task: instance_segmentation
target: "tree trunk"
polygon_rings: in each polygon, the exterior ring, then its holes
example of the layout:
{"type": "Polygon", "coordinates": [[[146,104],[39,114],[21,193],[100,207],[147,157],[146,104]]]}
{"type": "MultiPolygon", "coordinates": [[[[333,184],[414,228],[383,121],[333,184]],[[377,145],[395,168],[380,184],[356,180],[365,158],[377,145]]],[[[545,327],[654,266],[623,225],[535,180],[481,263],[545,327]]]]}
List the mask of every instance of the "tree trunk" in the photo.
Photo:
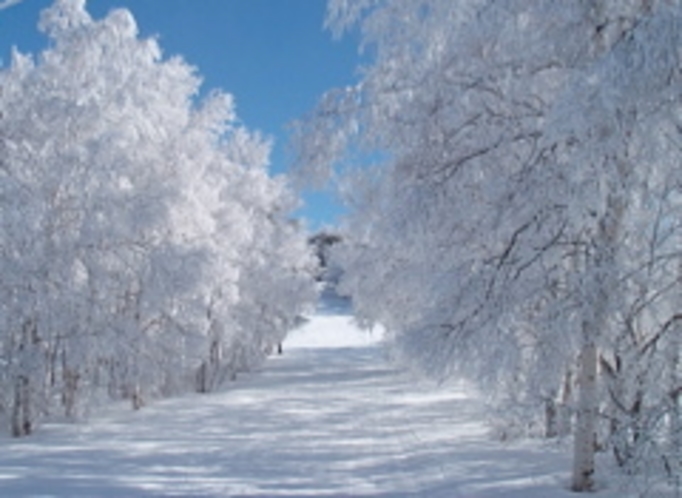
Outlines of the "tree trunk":
{"type": "Polygon", "coordinates": [[[208,393],[207,378],[208,374],[207,373],[208,366],[206,361],[203,361],[197,370],[196,377],[196,391],[199,393],[208,393]]]}
{"type": "Polygon", "coordinates": [[[682,497],[682,481],[681,477],[682,469],[680,465],[682,461],[682,415],[680,407],[680,377],[679,373],[680,361],[680,336],[682,333],[682,324],[678,323],[673,330],[669,347],[668,367],[669,369],[669,381],[670,385],[669,392],[671,407],[669,417],[669,451],[670,455],[668,459],[669,463],[669,473],[672,485],[674,489],[676,498],[682,497]]]}
{"type": "Polygon", "coordinates": [[[11,421],[11,431],[13,437],[21,437],[23,434],[23,430],[21,420],[22,391],[21,386],[21,382],[19,378],[17,378],[14,387],[14,396],[12,408],[11,421]]]}
{"type": "Polygon", "coordinates": [[[558,423],[558,428],[559,436],[564,437],[571,433],[572,417],[572,410],[571,406],[573,389],[572,390],[573,376],[571,370],[568,368],[564,376],[564,380],[561,397],[561,402],[559,406],[558,423]]]}
{"type": "Polygon", "coordinates": [[[559,411],[555,396],[553,393],[544,400],[545,416],[545,438],[556,438],[559,434],[558,426],[559,427],[558,419],[559,411]]]}
{"type": "Polygon", "coordinates": [[[141,409],[145,405],[144,400],[141,388],[139,384],[135,384],[132,394],[131,398],[132,408],[136,411],[141,409]]]}
{"type": "Polygon", "coordinates": [[[14,392],[11,418],[12,434],[15,438],[31,434],[33,427],[32,421],[33,417],[31,402],[31,382],[29,377],[31,370],[31,358],[32,348],[38,342],[36,326],[36,322],[31,319],[27,319],[22,327],[20,342],[17,349],[18,361],[18,371],[15,375],[14,386],[14,392]]]}
{"type": "Polygon", "coordinates": [[[21,396],[22,400],[21,407],[22,425],[23,435],[30,435],[33,429],[32,419],[31,392],[29,376],[21,376],[21,396]]]}
{"type": "Polygon", "coordinates": [[[587,278],[583,285],[583,314],[581,326],[581,342],[577,378],[579,390],[574,443],[572,489],[578,492],[592,491],[594,487],[596,441],[596,431],[599,401],[597,386],[598,358],[597,340],[603,334],[608,322],[609,305],[613,293],[617,292],[616,275],[618,244],[624,216],[627,204],[626,195],[628,191],[625,187],[632,166],[629,162],[616,159],[617,176],[609,187],[610,191],[606,200],[606,211],[599,221],[592,248],[586,255],[584,273],[587,278]]]}
{"type": "Polygon", "coordinates": [[[67,418],[76,418],[76,410],[78,387],[80,376],[76,369],[65,368],[63,371],[62,404],[64,408],[64,413],[67,418]]]}
{"type": "Polygon", "coordinates": [[[579,390],[576,425],[574,438],[574,453],[572,490],[579,492],[591,491],[594,487],[596,432],[596,422],[598,405],[597,382],[597,369],[598,357],[596,344],[590,340],[586,340],[582,347],[579,361],[578,382],[579,390]]]}
{"type": "Polygon", "coordinates": [[[21,375],[16,380],[14,387],[14,399],[11,418],[11,428],[13,437],[20,437],[32,434],[32,415],[30,393],[30,382],[28,377],[21,375]]]}

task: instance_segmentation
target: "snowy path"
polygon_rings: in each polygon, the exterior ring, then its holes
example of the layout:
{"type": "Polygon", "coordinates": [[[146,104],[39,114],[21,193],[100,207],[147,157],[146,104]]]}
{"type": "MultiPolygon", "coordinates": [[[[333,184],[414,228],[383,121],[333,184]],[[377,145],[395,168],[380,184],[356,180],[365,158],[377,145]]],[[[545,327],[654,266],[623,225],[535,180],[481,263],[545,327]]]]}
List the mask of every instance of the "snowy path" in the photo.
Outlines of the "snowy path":
{"type": "Polygon", "coordinates": [[[270,360],[263,371],[241,380],[223,394],[189,397],[157,403],[136,413],[118,412],[80,426],[49,425],[32,439],[3,441],[0,457],[0,496],[118,497],[191,496],[237,497],[367,496],[390,497],[525,497],[576,496],[562,489],[568,463],[565,457],[530,444],[503,446],[490,440],[480,419],[480,407],[461,387],[437,390],[392,371],[382,360],[382,351],[341,317],[319,316],[287,341],[284,356],[270,360]]]}

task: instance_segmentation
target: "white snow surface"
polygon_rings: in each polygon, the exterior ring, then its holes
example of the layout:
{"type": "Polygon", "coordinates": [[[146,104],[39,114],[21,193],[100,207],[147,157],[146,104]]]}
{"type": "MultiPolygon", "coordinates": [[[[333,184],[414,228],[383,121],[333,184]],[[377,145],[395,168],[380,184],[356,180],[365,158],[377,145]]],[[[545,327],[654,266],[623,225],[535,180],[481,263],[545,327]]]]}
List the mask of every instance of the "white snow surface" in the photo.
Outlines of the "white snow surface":
{"type": "MultiPolygon", "coordinates": [[[[341,497],[345,496],[455,498],[546,498],[577,495],[566,490],[570,462],[565,448],[536,441],[503,443],[493,440],[485,423],[480,398],[462,384],[433,385],[396,370],[386,362],[378,337],[359,330],[349,316],[327,315],[313,316],[285,342],[283,355],[271,358],[262,370],[241,378],[223,392],[156,402],[136,413],[120,407],[102,413],[81,424],[48,424],[32,437],[19,440],[5,439],[0,457],[0,497],[158,497],[163,496],[214,497],[341,497]]],[[[601,498],[624,496],[614,490],[595,493],[601,498]]]]}

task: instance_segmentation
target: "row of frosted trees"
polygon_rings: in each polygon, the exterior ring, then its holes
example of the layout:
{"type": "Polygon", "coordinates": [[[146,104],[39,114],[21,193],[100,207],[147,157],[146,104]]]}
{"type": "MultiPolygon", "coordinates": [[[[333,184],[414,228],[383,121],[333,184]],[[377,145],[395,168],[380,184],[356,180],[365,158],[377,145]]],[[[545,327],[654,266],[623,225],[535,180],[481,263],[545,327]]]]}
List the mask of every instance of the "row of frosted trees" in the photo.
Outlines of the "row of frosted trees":
{"type": "Polygon", "coordinates": [[[45,416],[75,417],[111,399],[129,399],[136,408],[147,399],[193,390],[207,392],[255,365],[284,337],[296,318],[315,297],[314,264],[303,233],[287,217],[296,202],[283,179],[267,176],[269,142],[238,125],[230,96],[217,92],[199,100],[200,78],[181,58],[164,58],[155,40],[139,39],[134,19],[128,11],[118,9],[99,21],[91,19],[82,0],[58,0],[41,16],[40,29],[49,36],[49,46],[36,58],[14,52],[11,64],[0,73],[0,417],[15,436],[29,434],[45,416]]]}
{"type": "Polygon", "coordinates": [[[572,489],[583,492],[595,487],[595,452],[605,448],[627,474],[656,477],[680,491],[682,445],[680,344],[682,331],[682,6],[677,0],[422,0],[330,0],[328,24],[339,33],[358,24],[369,61],[357,86],[329,92],[298,130],[299,162],[308,176],[324,180],[334,169],[343,171],[341,188],[354,209],[337,256],[345,271],[343,284],[362,319],[386,325],[397,358],[430,375],[457,375],[472,379],[519,428],[542,427],[546,435],[574,434],[572,489]]]}

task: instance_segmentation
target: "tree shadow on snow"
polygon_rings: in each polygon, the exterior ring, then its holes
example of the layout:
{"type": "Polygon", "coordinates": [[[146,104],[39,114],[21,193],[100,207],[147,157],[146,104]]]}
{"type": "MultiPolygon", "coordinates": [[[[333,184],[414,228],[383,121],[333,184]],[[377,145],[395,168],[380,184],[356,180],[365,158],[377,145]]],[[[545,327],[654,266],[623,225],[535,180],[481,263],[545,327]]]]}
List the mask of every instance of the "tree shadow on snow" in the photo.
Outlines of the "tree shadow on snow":
{"type": "Polygon", "coordinates": [[[265,371],[223,393],[164,401],[133,414],[129,413],[101,419],[89,426],[56,426],[33,439],[9,442],[0,461],[0,496],[118,496],[343,497],[347,496],[402,497],[533,497],[562,496],[562,476],[551,469],[566,469],[564,459],[533,446],[503,446],[490,440],[480,419],[482,407],[461,387],[436,388],[391,370],[376,347],[298,350],[272,362],[265,371]]]}

